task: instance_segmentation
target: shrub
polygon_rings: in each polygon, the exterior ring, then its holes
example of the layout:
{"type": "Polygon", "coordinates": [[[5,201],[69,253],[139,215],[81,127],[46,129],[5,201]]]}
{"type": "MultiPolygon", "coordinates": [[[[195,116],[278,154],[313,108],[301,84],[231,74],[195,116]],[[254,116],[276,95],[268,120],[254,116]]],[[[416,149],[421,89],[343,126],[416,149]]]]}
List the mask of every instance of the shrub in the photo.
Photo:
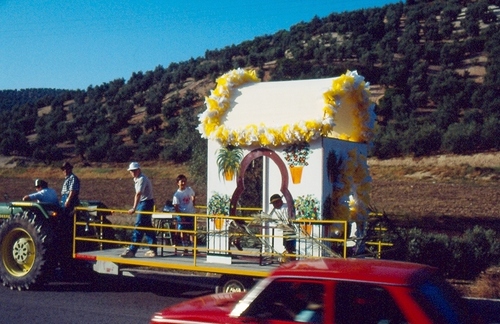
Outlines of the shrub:
{"type": "Polygon", "coordinates": [[[407,244],[406,261],[427,264],[438,268],[442,270],[445,276],[449,275],[448,265],[452,262],[452,254],[449,248],[450,246],[450,239],[446,234],[425,233],[420,229],[412,229],[407,232],[405,240],[407,244]],[[441,253],[436,253],[437,250],[441,253]]]}
{"type": "Polygon", "coordinates": [[[490,117],[485,120],[481,133],[481,139],[483,147],[489,148],[500,149],[500,119],[497,117],[490,117]]]}
{"type": "Polygon", "coordinates": [[[413,134],[407,134],[406,138],[409,142],[409,150],[414,153],[415,157],[428,155],[436,151],[438,151],[441,145],[441,131],[434,125],[427,123],[417,128],[415,127],[410,128],[410,130],[415,131],[413,134]]]}
{"type": "Polygon", "coordinates": [[[396,132],[391,130],[391,131],[377,133],[375,138],[373,142],[372,151],[371,153],[372,155],[382,159],[385,159],[398,156],[402,153],[400,148],[401,142],[400,136],[396,132]]]}
{"type": "Polygon", "coordinates": [[[474,150],[478,148],[480,141],[480,129],[475,122],[473,122],[468,124],[458,123],[451,124],[443,136],[442,148],[446,151],[457,154],[461,154],[469,152],[474,150]]]}
{"type": "Polygon", "coordinates": [[[495,231],[477,226],[472,229],[467,230],[461,236],[449,236],[445,234],[435,233],[427,233],[420,229],[414,228],[407,231],[402,234],[406,243],[404,257],[405,261],[427,264],[439,268],[446,277],[457,279],[471,280],[477,277],[490,266],[498,265],[500,261],[500,243],[497,239],[497,235],[495,231]]]}
{"type": "Polygon", "coordinates": [[[453,262],[449,264],[448,268],[446,272],[449,278],[468,280],[475,278],[479,273],[477,269],[480,268],[476,266],[475,261],[474,248],[470,242],[466,242],[460,237],[453,237],[450,245],[453,255],[453,262]]]}
{"type": "Polygon", "coordinates": [[[498,249],[500,244],[496,239],[496,232],[492,230],[487,230],[476,225],[473,229],[469,229],[461,236],[453,238],[451,247],[454,254],[454,261],[452,265],[453,271],[452,270],[453,278],[470,280],[476,278],[482,272],[486,270],[489,266],[498,264],[500,259],[498,249]]]}

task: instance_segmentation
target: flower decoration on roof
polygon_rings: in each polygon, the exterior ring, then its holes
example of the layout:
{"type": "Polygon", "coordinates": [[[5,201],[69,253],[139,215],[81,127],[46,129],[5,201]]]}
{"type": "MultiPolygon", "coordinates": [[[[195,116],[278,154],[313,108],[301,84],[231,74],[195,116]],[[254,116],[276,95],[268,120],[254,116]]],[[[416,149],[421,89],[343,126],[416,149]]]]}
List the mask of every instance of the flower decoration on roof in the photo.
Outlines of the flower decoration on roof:
{"type": "MultiPolygon", "coordinates": [[[[333,80],[332,84],[332,88],[327,91],[323,94],[325,102],[325,115],[331,114],[334,117],[337,111],[342,104],[354,106],[353,113],[353,121],[354,131],[350,134],[340,134],[339,138],[345,140],[356,142],[369,142],[373,136],[373,130],[375,118],[374,109],[374,104],[370,101],[369,83],[364,82],[364,77],[357,74],[357,71],[346,71],[348,72],[333,80]]],[[[325,129],[325,132],[330,131],[325,129]]]]}
{"type": "Polygon", "coordinates": [[[335,115],[343,100],[350,104],[356,104],[358,110],[353,117],[357,130],[354,135],[341,135],[342,139],[353,141],[365,141],[371,138],[369,103],[369,94],[363,77],[358,75],[356,71],[349,71],[340,77],[333,79],[332,88],[323,94],[324,98],[323,117],[298,122],[277,127],[269,127],[262,123],[258,125],[252,124],[236,129],[229,129],[221,122],[222,118],[228,111],[230,107],[230,99],[233,91],[238,87],[250,82],[257,82],[261,81],[256,75],[255,70],[247,70],[239,68],[228,72],[217,79],[215,89],[211,91],[210,96],[205,97],[206,110],[198,116],[200,122],[198,129],[203,138],[219,141],[223,145],[243,146],[258,145],[266,147],[271,146],[278,146],[311,141],[329,133],[335,125],[335,115]]]}

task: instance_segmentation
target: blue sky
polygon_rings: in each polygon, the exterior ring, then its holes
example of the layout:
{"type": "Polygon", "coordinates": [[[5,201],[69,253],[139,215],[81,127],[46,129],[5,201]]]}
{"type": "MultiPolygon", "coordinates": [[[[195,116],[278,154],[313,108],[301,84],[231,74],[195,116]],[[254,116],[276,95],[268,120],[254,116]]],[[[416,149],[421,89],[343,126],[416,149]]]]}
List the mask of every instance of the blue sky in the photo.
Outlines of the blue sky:
{"type": "Polygon", "coordinates": [[[129,79],[133,72],[154,70],[157,65],[167,67],[170,63],[184,61],[204,55],[207,49],[213,50],[250,40],[257,36],[270,35],[303,21],[308,22],[316,15],[322,19],[334,11],[338,13],[364,8],[380,7],[390,3],[401,2],[396,0],[352,0],[348,1],[282,0],[223,1],[167,0],[148,1],[116,0],[0,0],[0,90],[34,88],[84,89],[120,78],[129,79]]]}

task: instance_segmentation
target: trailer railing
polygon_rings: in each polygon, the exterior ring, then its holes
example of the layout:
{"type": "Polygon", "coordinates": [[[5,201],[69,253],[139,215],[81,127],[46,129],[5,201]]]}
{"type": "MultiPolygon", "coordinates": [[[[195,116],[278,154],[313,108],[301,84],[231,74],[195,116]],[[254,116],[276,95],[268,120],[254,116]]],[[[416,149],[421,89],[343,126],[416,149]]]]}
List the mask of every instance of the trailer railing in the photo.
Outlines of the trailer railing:
{"type": "Polygon", "coordinates": [[[317,220],[301,219],[285,224],[261,212],[259,208],[241,208],[253,212],[253,216],[230,216],[199,214],[182,214],[183,217],[192,217],[196,227],[192,230],[179,230],[176,226],[176,214],[164,212],[140,212],[152,215],[154,227],[136,227],[132,225],[114,224],[107,220],[107,216],[127,215],[127,211],[107,208],[76,207],[73,237],[73,253],[76,254],[92,245],[100,251],[109,247],[126,247],[131,244],[130,233],[135,229],[146,231],[155,231],[158,243],[153,245],[141,242],[133,244],[143,248],[155,247],[159,256],[182,253],[187,249],[195,264],[199,256],[217,258],[240,256],[257,260],[260,264],[276,262],[280,263],[293,259],[332,257],[345,257],[353,256],[353,249],[359,249],[362,243],[365,250],[372,250],[364,256],[380,257],[384,248],[391,247],[392,243],[387,241],[383,233],[388,230],[381,225],[376,229],[376,233],[382,233],[378,238],[356,237],[349,237],[349,225],[347,221],[339,220],[317,220]],[[278,249],[279,242],[285,240],[295,240],[296,251],[292,253],[278,249]],[[192,235],[193,241],[191,246],[181,246],[177,239],[182,232],[192,235]],[[236,238],[244,245],[240,251],[232,244],[236,238]],[[282,230],[285,225],[290,226],[294,229],[293,235],[282,230]],[[77,217],[88,221],[77,221],[76,213],[87,213],[88,217],[77,217]]]}

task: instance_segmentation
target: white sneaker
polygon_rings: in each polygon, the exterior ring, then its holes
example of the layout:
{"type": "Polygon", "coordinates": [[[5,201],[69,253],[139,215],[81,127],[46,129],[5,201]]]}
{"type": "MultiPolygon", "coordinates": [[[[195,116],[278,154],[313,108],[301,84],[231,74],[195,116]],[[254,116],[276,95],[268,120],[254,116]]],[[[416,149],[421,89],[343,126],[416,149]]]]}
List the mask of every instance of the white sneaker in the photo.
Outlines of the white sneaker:
{"type": "Polygon", "coordinates": [[[135,253],[132,251],[128,249],[120,255],[122,256],[120,257],[129,258],[135,257],[135,253]]]}
{"type": "Polygon", "coordinates": [[[156,257],[156,252],[152,250],[147,250],[149,251],[145,252],[144,256],[146,257],[150,257],[151,258],[156,257]]]}

